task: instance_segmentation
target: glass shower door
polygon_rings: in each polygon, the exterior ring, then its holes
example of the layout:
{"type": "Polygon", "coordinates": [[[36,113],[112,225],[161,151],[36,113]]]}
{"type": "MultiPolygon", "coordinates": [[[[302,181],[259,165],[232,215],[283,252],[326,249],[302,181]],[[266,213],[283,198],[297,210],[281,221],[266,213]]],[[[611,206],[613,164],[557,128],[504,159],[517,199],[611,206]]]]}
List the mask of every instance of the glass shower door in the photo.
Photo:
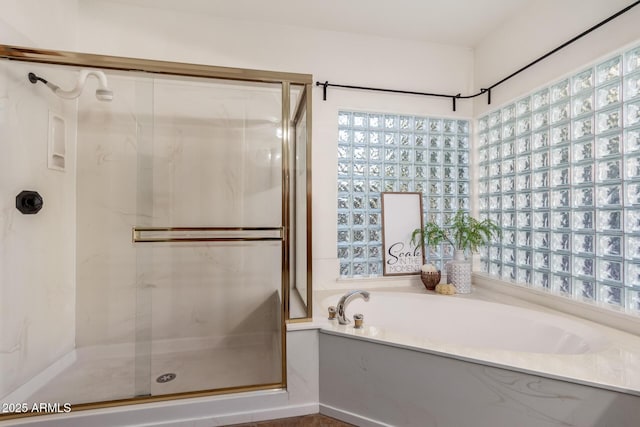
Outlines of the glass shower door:
{"type": "Polygon", "coordinates": [[[206,79],[154,79],[152,136],[149,146],[138,151],[138,222],[134,229],[134,244],[137,256],[136,395],[159,395],[227,388],[250,387],[282,383],[282,281],[283,267],[282,90],[282,84],[253,83],[206,79]]]}

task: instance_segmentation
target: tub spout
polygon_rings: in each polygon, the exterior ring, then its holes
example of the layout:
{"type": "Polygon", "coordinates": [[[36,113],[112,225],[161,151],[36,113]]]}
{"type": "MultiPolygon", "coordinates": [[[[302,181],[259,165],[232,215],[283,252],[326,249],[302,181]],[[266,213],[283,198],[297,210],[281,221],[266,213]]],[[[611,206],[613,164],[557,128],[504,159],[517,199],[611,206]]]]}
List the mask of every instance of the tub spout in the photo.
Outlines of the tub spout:
{"type": "Polygon", "coordinates": [[[369,292],[361,290],[354,290],[348,292],[341,297],[337,305],[337,316],[339,324],[344,325],[349,324],[351,320],[346,317],[346,308],[350,301],[359,296],[363,297],[365,301],[368,301],[370,296],[369,292]]]}

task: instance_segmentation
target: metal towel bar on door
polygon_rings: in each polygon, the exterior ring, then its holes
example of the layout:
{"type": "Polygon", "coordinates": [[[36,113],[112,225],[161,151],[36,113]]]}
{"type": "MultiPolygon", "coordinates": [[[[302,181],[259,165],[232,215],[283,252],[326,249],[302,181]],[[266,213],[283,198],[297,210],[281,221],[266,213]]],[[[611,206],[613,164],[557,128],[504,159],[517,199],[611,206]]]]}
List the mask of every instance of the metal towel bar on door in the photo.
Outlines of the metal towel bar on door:
{"type": "Polygon", "coordinates": [[[283,241],[283,227],[132,227],[132,243],[182,242],[220,242],[263,241],[283,241]]]}

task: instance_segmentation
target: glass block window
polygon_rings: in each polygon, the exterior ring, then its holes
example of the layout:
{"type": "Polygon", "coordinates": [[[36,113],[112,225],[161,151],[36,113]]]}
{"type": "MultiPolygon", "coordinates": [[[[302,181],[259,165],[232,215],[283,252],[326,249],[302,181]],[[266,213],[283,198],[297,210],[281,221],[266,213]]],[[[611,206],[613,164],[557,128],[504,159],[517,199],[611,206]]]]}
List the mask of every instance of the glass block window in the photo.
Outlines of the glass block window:
{"type": "MultiPolygon", "coordinates": [[[[382,275],[382,249],[381,192],[422,192],[425,220],[443,224],[460,208],[469,210],[469,121],[428,117],[349,111],[338,111],[338,153],[337,247],[341,277],[373,277],[382,275]]],[[[437,248],[427,249],[427,260],[442,268],[444,262],[452,257],[452,249],[447,244],[437,248]]]]}
{"type": "Polygon", "coordinates": [[[601,303],[616,309],[640,313],[640,46],[606,60],[481,117],[478,122],[479,176],[479,199],[480,217],[497,220],[503,227],[503,237],[482,251],[482,267],[485,272],[513,282],[582,300],[601,303]]]}

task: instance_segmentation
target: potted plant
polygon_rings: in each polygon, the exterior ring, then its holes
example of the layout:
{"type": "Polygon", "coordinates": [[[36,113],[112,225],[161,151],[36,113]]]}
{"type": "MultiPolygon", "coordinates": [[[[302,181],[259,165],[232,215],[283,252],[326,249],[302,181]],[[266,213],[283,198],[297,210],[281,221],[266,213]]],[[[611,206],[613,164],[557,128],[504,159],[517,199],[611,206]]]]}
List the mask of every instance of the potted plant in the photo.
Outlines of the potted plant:
{"type": "Polygon", "coordinates": [[[465,252],[477,252],[480,246],[485,245],[495,237],[501,236],[501,229],[495,222],[487,218],[481,221],[474,218],[463,210],[458,210],[449,223],[444,226],[431,222],[427,222],[422,229],[415,229],[412,234],[412,242],[416,242],[420,238],[424,241],[425,245],[434,247],[445,241],[451,244],[454,250],[454,259],[447,264],[447,281],[455,285],[458,293],[471,293],[471,262],[466,260],[465,252]]]}

